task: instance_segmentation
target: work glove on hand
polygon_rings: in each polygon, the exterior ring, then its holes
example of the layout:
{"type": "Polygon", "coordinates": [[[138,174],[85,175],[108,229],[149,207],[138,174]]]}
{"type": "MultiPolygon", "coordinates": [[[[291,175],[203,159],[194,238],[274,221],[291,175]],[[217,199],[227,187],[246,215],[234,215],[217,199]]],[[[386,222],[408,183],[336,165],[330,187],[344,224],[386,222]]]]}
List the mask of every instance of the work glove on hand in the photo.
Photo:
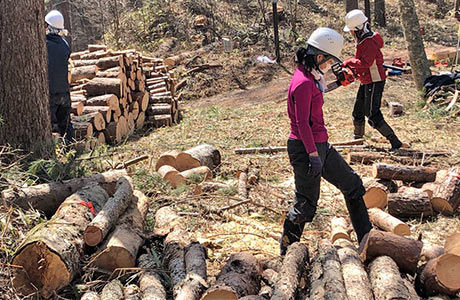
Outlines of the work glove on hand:
{"type": "Polygon", "coordinates": [[[310,160],[310,165],[309,174],[314,176],[315,177],[321,175],[323,164],[322,166],[322,162],[320,156],[314,156],[311,155],[309,156],[310,160]]]}

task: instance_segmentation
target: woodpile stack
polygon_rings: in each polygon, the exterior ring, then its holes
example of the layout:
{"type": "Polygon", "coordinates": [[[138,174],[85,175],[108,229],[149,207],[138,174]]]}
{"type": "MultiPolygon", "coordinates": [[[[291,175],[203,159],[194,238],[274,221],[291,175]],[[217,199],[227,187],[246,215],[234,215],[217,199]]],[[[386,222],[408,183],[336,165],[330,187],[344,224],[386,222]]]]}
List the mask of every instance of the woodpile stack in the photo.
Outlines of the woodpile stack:
{"type": "Polygon", "coordinates": [[[105,143],[118,143],[130,135],[136,130],[142,129],[148,123],[158,126],[169,126],[178,121],[178,106],[174,93],[175,80],[172,73],[168,72],[166,67],[158,65],[161,60],[145,56],[135,50],[112,51],[103,45],[89,45],[88,50],[71,54],[71,80],[72,120],[75,130],[75,136],[77,140],[91,139],[90,147],[105,143]],[[164,121],[167,114],[171,115],[168,121],[164,121]],[[150,121],[159,119],[156,123],[150,121]],[[165,107],[169,104],[169,110],[165,107]]]}

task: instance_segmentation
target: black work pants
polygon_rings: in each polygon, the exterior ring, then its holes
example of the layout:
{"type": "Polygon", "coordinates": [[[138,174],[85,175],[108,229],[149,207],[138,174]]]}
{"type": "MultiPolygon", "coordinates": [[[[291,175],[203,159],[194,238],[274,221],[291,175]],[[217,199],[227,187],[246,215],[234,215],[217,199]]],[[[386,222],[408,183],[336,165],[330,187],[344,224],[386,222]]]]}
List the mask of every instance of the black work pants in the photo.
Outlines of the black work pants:
{"type": "Polygon", "coordinates": [[[62,93],[58,94],[54,94],[50,95],[50,108],[52,128],[56,127],[59,134],[65,139],[66,143],[70,143],[73,142],[74,136],[74,129],[72,125],[70,120],[71,102],[70,93],[62,93]]]}
{"type": "Polygon", "coordinates": [[[351,220],[359,241],[370,231],[371,225],[366,207],[362,197],[365,193],[365,189],[360,178],[346,162],[340,154],[328,143],[317,143],[316,146],[323,164],[322,176],[314,176],[309,173],[310,164],[309,157],[301,140],[288,139],[288,152],[291,164],[293,166],[295,178],[295,201],[292,207],[289,211],[284,222],[283,234],[281,242],[281,252],[289,245],[300,240],[304,227],[306,222],[311,222],[316,213],[317,205],[320,194],[320,183],[322,177],[335,186],[343,193],[348,211],[350,215],[351,220]]]}
{"type": "Polygon", "coordinates": [[[385,81],[381,81],[368,84],[361,84],[359,88],[357,96],[355,101],[354,108],[352,113],[353,119],[356,123],[360,124],[364,124],[366,116],[368,118],[368,122],[371,127],[376,128],[380,126],[384,122],[384,118],[381,109],[381,102],[385,84],[385,81]]]}

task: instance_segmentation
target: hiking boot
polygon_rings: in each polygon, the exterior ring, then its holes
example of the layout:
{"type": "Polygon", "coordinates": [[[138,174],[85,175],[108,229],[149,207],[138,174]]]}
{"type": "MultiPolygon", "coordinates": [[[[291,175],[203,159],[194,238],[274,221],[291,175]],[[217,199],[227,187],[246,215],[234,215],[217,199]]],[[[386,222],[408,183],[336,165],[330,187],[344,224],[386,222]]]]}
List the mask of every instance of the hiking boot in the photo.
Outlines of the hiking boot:
{"type": "Polygon", "coordinates": [[[378,131],[391,143],[391,150],[399,149],[403,145],[402,143],[395,134],[391,127],[384,121],[381,125],[375,128],[378,131]]]}
{"type": "Polygon", "coordinates": [[[359,122],[355,121],[353,122],[354,126],[354,139],[361,139],[364,137],[365,129],[365,122],[359,122]]]}

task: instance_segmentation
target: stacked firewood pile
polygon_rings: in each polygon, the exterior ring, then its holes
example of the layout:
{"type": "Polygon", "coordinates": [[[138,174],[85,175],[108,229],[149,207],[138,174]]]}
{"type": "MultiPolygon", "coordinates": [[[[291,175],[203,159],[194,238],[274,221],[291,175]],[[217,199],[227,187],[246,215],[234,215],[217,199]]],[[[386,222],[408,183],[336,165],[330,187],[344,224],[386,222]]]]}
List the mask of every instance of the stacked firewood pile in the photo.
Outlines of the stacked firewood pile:
{"type": "Polygon", "coordinates": [[[172,122],[149,122],[149,117],[152,113],[149,104],[159,97],[164,101],[168,101],[175,106],[171,111],[171,118],[178,109],[173,93],[175,80],[171,79],[171,74],[164,68],[159,68],[163,73],[156,73],[151,71],[152,65],[156,66],[160,60],[155,58],[147,57],[134,50],[113,51],[102,45],[89,45],[87,50],[71,54],[71,76],[72,122],[75,128],[75,136],[77,140],[92,139],[94,144],[111,143],[117,143],[133,133],[137,129],[142,129],[146,123],[159,127],[172,124],[172,122]],[[161,75],[161,80],[168,83],[163,89],[163,94],[150,96],[149,91],[157,93],[152,87],[151,77],[159,78],[156,74],[161,75]]]}

